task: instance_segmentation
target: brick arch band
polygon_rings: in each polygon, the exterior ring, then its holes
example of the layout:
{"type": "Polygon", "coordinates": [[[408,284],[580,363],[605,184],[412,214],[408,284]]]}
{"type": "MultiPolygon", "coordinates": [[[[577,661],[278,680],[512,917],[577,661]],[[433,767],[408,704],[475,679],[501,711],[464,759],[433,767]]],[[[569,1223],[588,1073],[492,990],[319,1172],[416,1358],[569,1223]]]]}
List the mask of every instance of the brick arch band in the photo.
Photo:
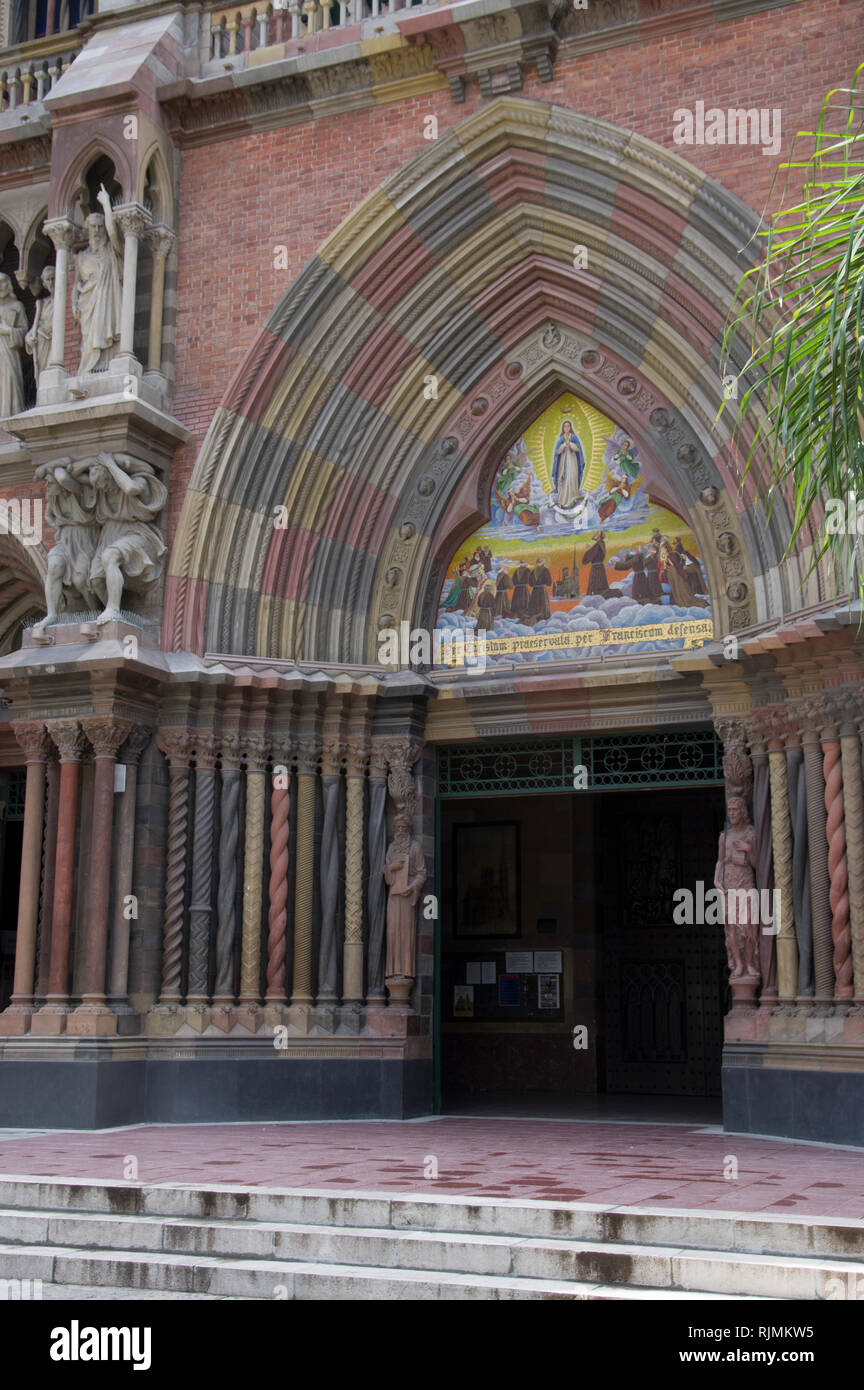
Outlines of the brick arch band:
{"type": "Polygon", "coordinates": [[[722,400],[720,353],[725,318],[756,223],[755,214],[714,180],[639,136],[553,105],[507,97],[494,101],[436,140],[365,199],[313,256],[269,316],[212,419],[183,506],[169,567],[165,632],[171,648],[322,662],[363,663],[372,659],[380,617],[428,618],[446,550],[483,511],[495,451],[562,389],[572,390],[635,432],[690,521],[706,555],[720,624],[739,629],[770,616],[796,582],[797,557],[784,557],[789,527],[779,505],[768,517],[739,491],[730,415],[716,416],[722,400]],[[574,269],[574,247],[587,250],[587,267],[574,269]],[[273,526],[277,507],[288,525],[273,526]]]}

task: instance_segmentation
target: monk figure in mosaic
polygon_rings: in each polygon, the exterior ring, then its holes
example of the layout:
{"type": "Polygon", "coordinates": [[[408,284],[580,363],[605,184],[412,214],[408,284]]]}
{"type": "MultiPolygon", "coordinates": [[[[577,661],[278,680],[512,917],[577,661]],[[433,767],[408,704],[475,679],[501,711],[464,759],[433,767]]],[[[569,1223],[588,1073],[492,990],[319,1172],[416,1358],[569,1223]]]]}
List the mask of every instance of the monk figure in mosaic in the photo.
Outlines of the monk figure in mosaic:
{"type": "Polygon", "coordinates": [[[384,867],[384,877],[389,888],[386,919],[386,961],[385,976],[391,999],[407,1000],[416,972],[416,911],[421,891],[427,877],[424,858],[419,843],[411,837],[412,817],[399,812],[394,818],[394,839],[387,849],[384,867]]]}
{"type": "Polygon", "coordinates": [[[168,490],[148,462],[126,455],[102,451],[89,467],[89,480],[95,492],[95,518],[101,527],[90,571],[90,583],[105,605],[96,621],[101,624],[119,618],[124,589],[139,594],[145,593],[158,581],[167,547],[155,521],[167,502],[168,490]]]}
{"type": "Polygon", "coordinates": [[[758,896],[753,891],[756,886],[757,840],[756,832],[749,820],[746,804],[742,798],[734,797],[728,803],[729,827],[720,834],[718,848],[718,861],[715,869],[714,884],[724,896],[724,917],[727,955],[731,976],[736,979],[745,976],[759,977],[760,972],[756,962],[759,926],[758,896]]]}

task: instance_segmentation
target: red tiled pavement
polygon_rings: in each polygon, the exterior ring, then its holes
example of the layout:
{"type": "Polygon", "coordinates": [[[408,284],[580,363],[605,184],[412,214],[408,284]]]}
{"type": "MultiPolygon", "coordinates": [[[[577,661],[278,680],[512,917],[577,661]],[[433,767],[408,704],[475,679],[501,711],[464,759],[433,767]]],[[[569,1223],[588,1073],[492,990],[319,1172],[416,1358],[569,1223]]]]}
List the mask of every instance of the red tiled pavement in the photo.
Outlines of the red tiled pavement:
{"type": "Polygon", "coordinates": [[[403,1192],[444,1193],[586,1201],[606,1204],[788,1213],[864,1219],[864,1154],[857,1151],[729,1135],[696,1126],[449,1117],[424,1121],[176,1126],[146,1126],[114,1131],[46,1133],[17,1138],[0,1136],[0,1173],[123,1180],[126,1159],[136,1158],[138,1181],[403,1192]],[[437,1182],[423,1177],[429,1155],[437,1159],[437,1182]],[[737,1181],[723,1177],[730,1158],[738,1160],[737,1181]]]}

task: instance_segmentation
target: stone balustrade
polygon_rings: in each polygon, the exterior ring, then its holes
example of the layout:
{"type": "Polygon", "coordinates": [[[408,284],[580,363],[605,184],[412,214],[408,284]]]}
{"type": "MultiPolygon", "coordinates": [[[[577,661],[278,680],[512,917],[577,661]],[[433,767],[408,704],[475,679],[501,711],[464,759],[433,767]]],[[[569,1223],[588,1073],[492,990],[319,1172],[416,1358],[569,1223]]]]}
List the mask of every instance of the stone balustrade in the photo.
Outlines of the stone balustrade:
{"type": "Polygon", "coordinates": [[[15,61],[8,61],[0,70],[0,111],[9,112],[25,108],[42,101],[57,83],[64,72],[69,68],[78,50],[68,48],[68,36],[64,36],[67,45],[60,51],[28,59],[17,56],[15,61]]]}
{"type": "Polygon", "coordinates": [[[273,0],[274,3],[245,5],[235,8],[220,7],[213,10],[210,17],[210,60],[241,59],[249,52],[336,28],[359,24],[366,20],[423,5],[423,0],[370,0],[295,0],[273,0]]]}

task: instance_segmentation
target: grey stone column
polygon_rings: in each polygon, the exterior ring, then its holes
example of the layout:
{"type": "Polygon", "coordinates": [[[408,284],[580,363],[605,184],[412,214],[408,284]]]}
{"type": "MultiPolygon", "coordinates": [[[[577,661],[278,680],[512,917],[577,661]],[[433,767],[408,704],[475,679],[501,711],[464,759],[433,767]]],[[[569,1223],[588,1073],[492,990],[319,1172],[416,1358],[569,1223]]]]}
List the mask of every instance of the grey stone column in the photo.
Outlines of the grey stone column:
{"type": "Polygon", "coordinates": [[[387,768],[383,740],[374,737],[371,741],[371,754],[369,766],[369,815],[367,839],[368,867],[367,906],[368,935],[367,1004],[385,1007],[387,998],[385,981],[386,910],[386,887],[383,875],[387,843],[386,807],[387,801],[387,768]]]}
{"type": "Polygon", "coordinates": [[[120,796],[117,818],[113,894],[113,928],[111,934],[108,1006],[119,1016],[133,1014],[128,1002],[128,976],[131,923],[138,910],[131,904],[134,868],[137,777],[139,762],[152,737],[152,730],[141,726],[132,729],[119,751],[116,764],[125,768],[125,787],[120,796]]]}
{"type": "Polygon", "coordinates": [[[344,751],[341,739],[325,736],[322,745],[321,769],[323,812],[319,875],[321,902],[321,926],[319,948],[317,1000],[320,1005],[335,1007],[339,997],[338,909],[341,875],[341,865],[339,851],[339,826],[342,796],[341,773],[344,751]]]}

